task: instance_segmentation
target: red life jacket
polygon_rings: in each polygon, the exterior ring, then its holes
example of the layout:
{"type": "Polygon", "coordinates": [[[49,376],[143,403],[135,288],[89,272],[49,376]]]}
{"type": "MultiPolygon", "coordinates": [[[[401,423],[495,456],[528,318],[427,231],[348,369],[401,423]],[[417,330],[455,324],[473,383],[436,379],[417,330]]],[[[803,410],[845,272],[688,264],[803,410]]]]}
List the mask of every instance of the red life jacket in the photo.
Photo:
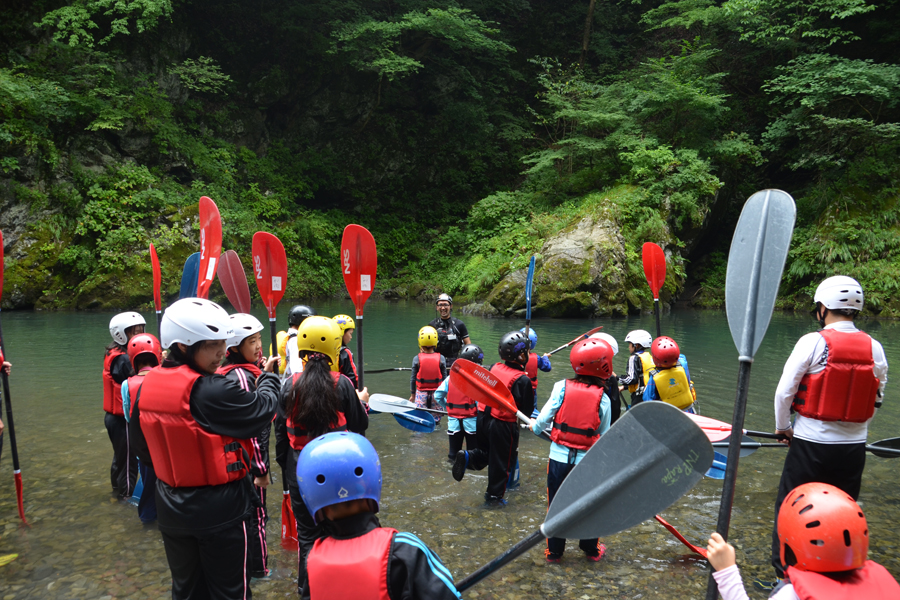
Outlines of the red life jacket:
{"type": "Polygon", "coordinates": [[[358,381],[359,380],[358,373],[352,353],[348,347],[342,346],[342,351],[346,352],[349,359],[349,363],[351,367],[353,374],[354,378],[358,381]]]}
{"type": "Polygon", "coordinates": [[[419,369],[416,375],[416,387],[418,391],[433,391],[437,389],[442,381],[440,365],[441,354],[434,352],[432,353],[418,353],[419,369]]]}
{"type": "Polygon", "coordinates": [[[398,530],[389,528],[377,528],[359,537],[339,540],[329,536],[316,540],[307,557],[307,567],[309,590],[311,600],[331,600],[337,598],[351,598],[355,600],[390,600],[387,574],[390,550],[393,538],[398,530]]]}
{"type": "Polygon", "coordinates": [[[476,402],[464,394],[455,386],[451,380],[448,384],[448,389],[446,401],[448,416],[454,418],[466,418],[476,416],[476,402]]]}
{"type": "Polygon", "coordinates": [[[103,376],[103,388],[104,396],[103,403],[105,411],[116,416],[124,416],[121,393],[121,384],[114,381],[111,375],[110,370],[113,360],[118,356],[126,354],[118,348],[114,348],[107,353],[104,359],[103,376]]]}
{"type": "MultiPolygon", "coordinates": [[[[131,419],[133,414],[135,404],[141,387],[146,376],[141,376],[135,375],[127,379],[129,392],[130,408],[128,418],[131,419]]],[[[124,404],[123,406],[123,416],[124,414],[124,404]]]]}
{"type": "Polygon", "coordinates": [[[188,487],[220,485],[243,478],[247,473],[246,456],[248,463],[252,448],[249,441],[207,432],[198,425],[190,411],[190,395],[194,384],[202,375],[186,365],[176,367],[152,369],[144,378],[140,402],[140,424],[150,452],[154,469],[159,479],[173,487],[188,487]]]}
{"type": "Polygon", "coordinates": [[[825,369],[817,374],[804,374],[793,402],[793,409],[803,416],[823,421],[838,421],[858,423],[865,422],[873,416],[877,399],[879,381],[874,375],[874,366],[871,337],[864,332],[843,332],[832,329],[824,329],[819,332],[825,340],[827,348],[827,360],[825,369]]]}
{"type": "Polygon", "coordinates": [[[538,356],[536,353],[530,352],[525,368],[525,372],[531,381],[533,389],[536,391],[538,386],[538,356]]]}
{"type": "MultiPolygon", "coordinates": [[[[522,371],[506,365],[503,361],[493,365],[490,370],[508,389],[511,389],[513,383],[521,377],[527,375],[522,371]]],[[[496,419],[502,421],[516,423],[516,413],[505,409],[491,408],[491,416],[496,419]]]]}
{"type": "Polygon", "coordinates": [[[589,450],[600,437],[601,420],[599,415],[604,389],[571,380],[566,380],[563,401],[555,417],[552,425],[551,440],[566,447],[582,450],[589,450]]]}
{"type": "MultiPolygon", "coordinates": [[[[289,441],[292,448],[296,450],[302,450],[311,440],[307,432],[299,424],[294,421],[292,415],[287,415],[287,430],[289,441]]],[[[338,419],[337,424],[331,424],[327,432],[338,431],[347,431],[347,425],[346,417],[342,411],[338,411],[337,415],[338,419]]],[[[330,373],[334,381],[336,389],[341,376],[340,373],[331,371],[330,373]]],[[[296,373],[292,375],[292,386],[296,385],[297,381],[302,377],[303,373],[296,373]]]]}
{"type": "Polygon", "coordinates": [[[786,571],[795,592],[801,600],[839,600],[843,599],[894,600],[900,597],[900,585],[884,567],[868,559],[864,566],[847,574],[837,576],[821,573],[800,570],[789,566],[786,571]]]}

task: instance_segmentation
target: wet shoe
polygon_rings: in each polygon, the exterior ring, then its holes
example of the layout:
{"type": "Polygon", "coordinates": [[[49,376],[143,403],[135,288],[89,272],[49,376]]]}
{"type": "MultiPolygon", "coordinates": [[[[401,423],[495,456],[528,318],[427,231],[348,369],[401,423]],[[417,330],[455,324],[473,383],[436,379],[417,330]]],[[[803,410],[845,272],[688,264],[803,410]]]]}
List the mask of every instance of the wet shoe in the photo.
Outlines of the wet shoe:
{"type": "Polygon", "coordinates": [[[559,564],[561,561],[561,556],[553,554],[547,554],[545,558],[546,558],[546,562],[552,564],[559,564]]]}
{"type": "Polygon", "coordinates": [[[468,452],[461,450],[457,452],[457,454],[452,469],[452,476],[457,482],[461,481],[466,471],[468,459],[468,452]]]}
{"type": "Polygon", "coordinates": [[[601,560],[605,554],[606,550],[606,546],[601,543],[598,546],[598,553],[594,555],[588,554],[586,556],[589,561],[593,562],[597,562],[601,560]]]}
{"type": "Polygon", "coordinates": [[[773,580],[765,580],[758,577],[754,579],[753,584],[754,588],[761,591],[770,591],[774,589],[782,582],[782,578],[777,577],[773,580]]]}
{"type": "Polygon", "coordinates": [[[485,508],[501,508],[507,506],[507,499],[501,498],[485,495],[485,508]]]}

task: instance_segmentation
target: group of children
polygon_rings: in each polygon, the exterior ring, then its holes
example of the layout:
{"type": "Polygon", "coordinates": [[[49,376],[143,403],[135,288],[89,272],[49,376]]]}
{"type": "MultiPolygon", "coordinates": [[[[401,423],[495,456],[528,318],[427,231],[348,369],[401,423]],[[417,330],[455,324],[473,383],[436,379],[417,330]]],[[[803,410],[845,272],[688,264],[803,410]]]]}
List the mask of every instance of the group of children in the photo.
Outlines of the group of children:
{"type": "MultiPolygon", "coordinates": [[[[278,339],[285,373],[275,419],[276,459],[284,470],[298,527],[298,593],[304,598],[368,597],[374,589],[391,598],[460,598],[451,574],[436,555],[416,536],[380,526],[377,516],[381,490],[381,468],[375,448],[363,437],[368,424],[366,390],[356,391],[356,367],[348,347],[355,326],[350,316],[319,317],[307,306],[291,310],[290,330],[278,339]]],[[[498,344],[499,361],[489,369],[510,391],[520,413],[533,416],[526,425],[537,435],[548,434],[551,441],[547,473],[548,504],[576,465],[619,416],[619,390],[628,387],[632,404],[659,399],[691,413],[696,409],[696,396],[685,357],[673,339],[636,329],[626,336],[630,354],[627,374],[617,377],[611,364],[619,346],[610,335],[600,332],[576,343],[569,354],[574,377],[556,382],[546,403],[537,411],[537,371],[551,371],[549,356],[534,354],[538,334],[531,330],[505,333],[498,344]]],[[[772,594],[778,599],[853,597],[862,589],[871,599],[900,597],[900,589],[884,568],[866,560],[868,534],[862,512],[852,499],[826,484],[809,484],[793,491],[785,501],[777,524],[783,540],[782,560],[788,567],[788,582],[772,594]]],[[[447,408],[451,474],[459,482],[467,471],[488,468],[487,506],[501,506],[517,460],[519,429],[514,412],[490,407],[462,393],[448,376],[449,362],[436,352],[437,332],[429,326],[419,331],[420,352],[413,360],[411,399],[419,406],[447,408]]],[[[115,344],[108,350],[104,368],[104,404],[114,455],[110,478],[119,497],[129,496],[134,487],[127,428],[117,420],[132,421],[145,376],[164,362],[160,341],[143,331],[144,322],[137,313],[115,316],[109,327],[115,344]],[[121,403],[107,403],[107,393],[120,396],[121,403]]],[[[246,525],[248,576],[264,577],[267,573],[265,490],[269,483],[269,421],[248,444],[244,466],[253,482],[254,500],[246,525]]],[[[261,324],[253,315],[236,314],[229,316],[225,358],[215,371],[250,394],[263,372],[261,324]]],[[[709,541],[709,559],[724,599],[747,598],[734,562],[734,549],[715,533],[709,541]]],[[[145,490],[137,510],[144,523],[155,519],[155,473],[150,460],[139,462],[145,490]]],[[[606,548],[597,538],[578,541],[588,561],[600,561],[606,548]]],[[[561,562],[566,540],[550,538],[544,551],[548,564],[561,562]]],[[[485,353],[475,344],[463,346],[458,357],[482,365],[485,353]]],[[[176,571],[173,566],[173,597],[177,597],[176,571]]]]}

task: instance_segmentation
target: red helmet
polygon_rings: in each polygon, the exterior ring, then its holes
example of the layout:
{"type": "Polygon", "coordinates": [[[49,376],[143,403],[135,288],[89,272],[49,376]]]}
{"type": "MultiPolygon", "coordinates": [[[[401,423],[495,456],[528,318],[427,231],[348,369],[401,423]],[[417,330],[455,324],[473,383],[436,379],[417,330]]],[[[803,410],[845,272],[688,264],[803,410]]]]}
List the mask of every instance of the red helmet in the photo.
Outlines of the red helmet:
{"type": "Polygon", "coordinates": [[[866,563],[868,548],[868,535],[866,519],[858,504],[845,492],[836,487],[824,483],[814,482],[798,486],[788,494],[781,506],[778,517],[777,528],[781,544],[780,555],[782,564],[806,571],[819,572],[845,571],[862,567],[866,563]]]}
{"type": "Polygon", "coordinates": [[[677,364],[680,354],[680,350],[677,344],[672,338],[665,336],[660,336],[654,340],[651,346],[651,355],[657,368],[670,368],[677,364]]]}
{"type": "Polygon", "coordinates": [[[594,338],[588,338],[577,343],[570,352],[570,362],[575,372],[580,375],[592,376],[607,379],[612,375],[612,358],[614,353],[608,343],[603,340],[594,338]]]}
{"type": "Polygon", "coordinates": [[[133,366],[137,356],[148,353],[154,355],[158,366],[161,362],[161,346],[159,341],[154,335],[145,333],[132,337],[127,344],[127,354],[133,366]]]}

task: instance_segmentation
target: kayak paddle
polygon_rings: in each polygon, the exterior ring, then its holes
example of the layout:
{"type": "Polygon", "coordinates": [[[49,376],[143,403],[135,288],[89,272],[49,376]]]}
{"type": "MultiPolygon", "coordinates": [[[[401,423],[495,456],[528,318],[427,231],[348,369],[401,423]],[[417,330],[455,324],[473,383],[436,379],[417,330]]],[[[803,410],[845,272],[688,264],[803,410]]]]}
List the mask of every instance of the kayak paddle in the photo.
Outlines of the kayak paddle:
{"type": "Polygon", "coordinates": [[[429,413],[422,410],[413,410],[413,411],[401,413],[393,413],[393,416],[400,425],[412,431],[420,433],[432,433],[435,429],[436,425],[433,417],[429,413]]]}
{"type": "Polygon", "coordinates": [[[249,313],[251,309],[251,303],[250,292],[245,271],[239,257],[235,251],[229,250],[222,254],[217,271],[217,275],[224,292],[229,301],[239,313],[249,313]]]}
{"type": "MultiPolygon", "coordinates": [[[[727,461],[726,457],[718,452],[714,450],[714,459],[711,467],[706,471],[705,476],[714,479],[724,480],[725,472],[727,461]]],[[[717,445],[712,444],[714,448],[717,445]]]]}
{"type": "Polygon", "coordinates": [[[554,354],[580,341],[589,337],[594,334],[599,332],[604,327],[600,326],[580,335],[576,338],[569,342],[549,352],[548,355],[554,354]]]}
{"type": "Polygon", "coordinates": [[[179,295],[179,299],[197,297],[197,293],[198,277],[200,261],[200,252],[195,252],[186,259],[183,270],[179,295]]]}
{"type": "MultiPolygon", "coordinates": [[[[900,438],[890,438],[878,441],[866,445],[865,449],[875,455],[884,458],[895,458],[900,457],[900,438]]],[[[751,454],[760,448],[771,447],[788,448],[788,444],[776,443],[761,443],[746,436],[745,435],[740,444],[742,457],[751,454]]],[[[714,442],[712,447],[727,447],[727,442],[714,442]]]]}
{"type": "Polygon", "coordinates": [[[296,524],[296,519],[293,512],[289,492],[287,478],[282,475],[283,491],[283,496],[281,516],[282,531],[281,540],[281,546],[286,550],[296,552],[298,549],[298,538],[296,524]]]}
{"type": "Polygon", "coordinates": [[[705,435],[678,409],[664,402],[643,402],[632,408],[610,428],[585,455],[564,481],[550,506],[544,522],[538,530],[457,584],[457,590],[462,592],[547,538],[585,539],[609,536],[639,524],[672,505],[695,485],[712,463],[713,451],[705,435]]]}
{"type": "Polygon", "coordinates": [[[365,370],[365,373],[371,374],[398,371],[410,371],[413,369],[410,367],[401,367],[397,368],[391,368],[372,370],[365,370]]]}
{"type": "Polygon", "coordinates": [[[155,311],[157,316],[158,332],[160,336],[161,328],[162,311],[161,288],[161,273],[159,260],[153,243],[150,243],[150,252],[153,277],[155,311]]]}
{"type": "Polygon", "coordinates": [[[374,238],[368,230],[360,225],[350,224],[343,231],[341,246],[342,272],[347,290],[356,309],[356,328],[358,359],[358,389],[362,390],[364,386],[363,377],[364,373],[363,346],[363,308],[374,287],[377,270],[377,250],[374,238]]]}
{"type": "Polygon", "coordinates": [[[707,557],[707,552],[706,548],[699,547],[693,544],[689,541],[673,526],[666,521],[659,515],[655,515],[655,519],[661,524],[681,542],[695,553],[705,558],[707,557]]]}
{"type": "Polygon", "coordinates": [[[659,293],[665,281],[666,269],[666,262],[665,255],[661,247],[654,243],[650,242],[645,242],[642,248],[642,260],[645,276],[651,290],[654,300],[654,310],[656,321],[657,338],[661,336],[660,321],[659,293]]]}
{"type": "Polygon", "coordinates": [[[199,202],[200,246],[201,250],[198,277],[197,297],[208,300],[209,290],[216,273],[217,263],[221,254],[222,231],[222,224],[219,211],[214,201],[204,195],[199,202]]]}
{"type": "MultiPolygon", "coordinates": [[[[734,233],[727,263],[725,292],[727,321],[739,355],[739,370],[737,391],[732,420],[732,430],[742,431],[745,416],[751,364],[770,322],[787,254],[789,250],[796,213],[795,200],[788,194],[779,190],[770,189],[755,193],[744,205],[734,233]]],[[[741,439],[732,435],[727,455],[727,465],[718,516],[716,531],[727,541],[739,462],[741,439]]],[[[706,600],[715,600],[718,594],[718,587],[710,572],[706,600]]]]}
{"type": "MultiPolygon", "coordinates": [[[[5,360],[5,354],[6,348],[2,332],[2,325],[0,325],[0,377],[2,384],[3,395],[5,399],[7,419],[6,428],[8,429],[12,456],[18,511],[20,518],[24,524],[30,526],[25,517],[23,495],[23,485],[18,455],[15,433],[8,376],[2,368],[2,364],[5,360]]],[[[3,239],[2,232],[0,232],[0,300],[2,300],[4,261],[3,239]]]]}
{"type": "Polygon", "coordinates": [[[514,412],[517,418],[523,423],[530,424],[530,418],[519,411],[510,390],[500,381],[498,377],[490,372],[487,368],[465,359],[458,359],[452,364],[450,373],[451,383],[464,395],[488,406],[493,409],[514,412]]]}
{"type": "Polygon", "coordinates": [[[535,258],[532,254],[527,273],[525,293],[526,295],[526,313],[525,336],[527,339],[529,334],[531,317],[532,290],[535,266],[535,258]]]}
{"type": "Polygon", "coordinates": [[[385,394],[372,394],[369,398],[369,408],[380,413],[390,413],[394,414],[407,413],[411,411],[418,410],[424,411],[432,414],[447,415],[446,411],[425,408],[416,406],[414,403],[402,398],[385,394]]]}
{"type": "Polygon", "coordinates": [[[252,253],[254,276],[259,293],[268,313],[270,325],[272,355],[277,355],[278,349],[276,331],[276,307],[284,295],[287,281],[287,259],[283,245],[277,237],[267,232],[256,232],[252,239],[252,253]]]}

